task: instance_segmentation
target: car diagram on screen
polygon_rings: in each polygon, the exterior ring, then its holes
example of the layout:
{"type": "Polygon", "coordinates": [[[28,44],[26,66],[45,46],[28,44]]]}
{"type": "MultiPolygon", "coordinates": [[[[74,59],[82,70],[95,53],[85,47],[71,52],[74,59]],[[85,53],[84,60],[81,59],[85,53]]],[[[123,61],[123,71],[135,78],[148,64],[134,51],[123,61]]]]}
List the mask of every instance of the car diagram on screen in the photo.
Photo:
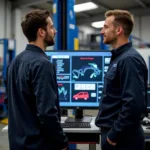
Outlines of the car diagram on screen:
{"type": "Polygon", "coordinates": [[[81,77],[79,76],[84,76],[86,72],[86,71],[91,70],[93,71],[90,76],[91,80],[92,78],[96,78],[99,74],[100,76],[101,71],[98,67],[97,64],[93,63],[88,63],[88,65],[84,66],[80,69],[79,70],[75,69],[72,71],[73,77],[73,78],[78,79],[81,77]]]}
{"type": "Polygon", "coordinates": [[[76,100],[81,99],[87,100],[89,97],[89,93],[87,92],[80,92],[76,94],[72,97],[76,100]]]}

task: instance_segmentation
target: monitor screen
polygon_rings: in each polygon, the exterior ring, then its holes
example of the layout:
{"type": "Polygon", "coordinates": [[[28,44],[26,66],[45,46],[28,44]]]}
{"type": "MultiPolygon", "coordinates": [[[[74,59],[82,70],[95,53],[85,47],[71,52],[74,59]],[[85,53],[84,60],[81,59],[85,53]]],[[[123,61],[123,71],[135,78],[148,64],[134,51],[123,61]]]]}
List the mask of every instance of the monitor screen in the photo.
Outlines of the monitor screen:
{"type": "Polygon", "coordinates": [[[58,85],[58,89],[60,104],[61,107],[84,107],[89,108],[93,107],[97,108],[99,105],[99,101],[101,98],[102,91],[104,80],[104,75],[108,68],[110,62],[111,52],[109,51],[46,51],[46,53],[50,59],[51,62],[56,65],[56,72],[58,85]]]}

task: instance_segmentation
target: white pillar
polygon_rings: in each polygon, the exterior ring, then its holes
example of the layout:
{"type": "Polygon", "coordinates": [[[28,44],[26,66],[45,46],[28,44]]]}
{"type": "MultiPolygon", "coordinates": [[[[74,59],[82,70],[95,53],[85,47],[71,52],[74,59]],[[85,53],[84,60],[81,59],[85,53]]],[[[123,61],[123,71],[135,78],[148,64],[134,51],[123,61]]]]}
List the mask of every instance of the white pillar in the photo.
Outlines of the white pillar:
{"type": "Polygon", "coordinates": [[[25,49],[24,45],[22,44],[23,38],[22,40],[23,36],[22,34],[21,23],[22,13],[21,9],[18,8],[14,10],[13,13],[13,31],[14,39],[16,39],[16,55],[17,55],[25,49]]]}
{"type": "Polygon", "coordinates": [[[5,7],[6,5],[6,12],[5,10],[6,14],[5,16],[6,22],[5,29],[6,27],[5,33],[5,37],[8,38],[13,38],[12,31],[12,24],[13,20],[12,16],[13,18],[12,13],[12,9],[11,11],[12,7],[12,2],[11,2],[7,0],[5,0],[6,4],[5,7]]]}
{"type": "Polygon", "coordinates": [[[0,23],[1,21],[0,28],[0,38],[4,38],[5,36],[5,7],[4,6],[5,2],[4,1],[6,0],[0,0],[0,23]]]}

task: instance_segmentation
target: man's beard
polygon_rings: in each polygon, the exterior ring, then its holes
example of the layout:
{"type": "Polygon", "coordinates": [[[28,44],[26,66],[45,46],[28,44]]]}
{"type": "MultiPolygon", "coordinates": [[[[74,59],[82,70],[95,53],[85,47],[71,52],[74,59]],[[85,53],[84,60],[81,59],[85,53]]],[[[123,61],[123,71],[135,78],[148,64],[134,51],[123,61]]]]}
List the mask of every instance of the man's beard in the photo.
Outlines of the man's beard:
{"type": "Polygon", "coordinates": [[[44,41],[47,47],[48,46],[53,46],[55,44],[54,37],[49,35],[48,36],[48,32],[45,37],[44,41]]]}
{"type": "Polygon", "coordinates": [[[113,38],[104,40],[104,42],[103,40],[104,44],[110,44],[110,45],[116,42],[117,38],[115,37],[113,38]]]}

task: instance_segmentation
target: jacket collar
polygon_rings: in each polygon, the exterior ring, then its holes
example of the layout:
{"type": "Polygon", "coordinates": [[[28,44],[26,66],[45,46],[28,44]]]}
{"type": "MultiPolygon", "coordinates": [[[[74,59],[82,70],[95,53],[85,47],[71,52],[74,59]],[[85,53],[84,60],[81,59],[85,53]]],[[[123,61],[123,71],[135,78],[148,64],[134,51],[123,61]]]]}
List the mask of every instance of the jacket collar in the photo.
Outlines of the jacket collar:
{"type": "Polygon", "coordinates": [[[111,52],[113,56],[115,56],[119,55],[125,51],[132,47],[132,43],[130,42],[127,43],[117,48],[112,50],[111,52]]]}
{"type": "Polygon", "coordinates": [[[27,44],[25,51],[26,50],[42,53],[40,54],[43,54],[46,58],[50,59],[49,58],[43,50],[39,47],[35,45],[31,44],[27,44]]]}

